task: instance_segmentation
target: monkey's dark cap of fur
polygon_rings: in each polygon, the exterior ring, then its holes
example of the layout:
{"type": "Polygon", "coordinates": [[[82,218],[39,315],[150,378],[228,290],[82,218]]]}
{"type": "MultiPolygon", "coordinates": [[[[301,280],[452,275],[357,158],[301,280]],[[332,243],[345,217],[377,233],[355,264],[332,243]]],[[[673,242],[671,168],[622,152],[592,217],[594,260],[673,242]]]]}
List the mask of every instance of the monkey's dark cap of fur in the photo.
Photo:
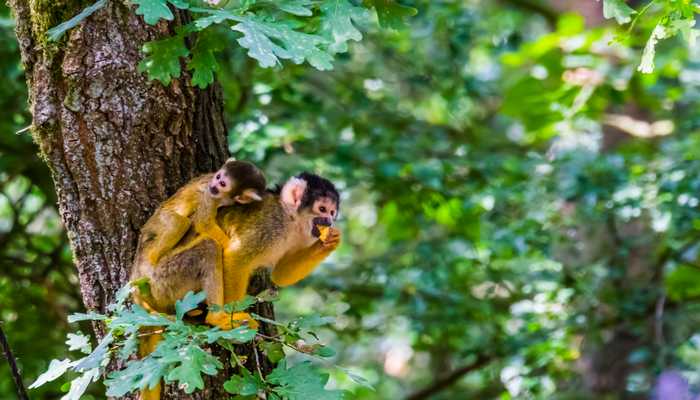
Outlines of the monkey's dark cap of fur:
{"type": "Polygon", "coordinates": [[[266,184],[266,180],[262,172],[252,163],[244,161],[228,161],[224,167],[227,174],[235,183],[238,189],[254,189],[261,193],[265,192],[266,184]]]}
{"type": "Polygon", "coordinates": [[[312,206],[315,200],[323,197],[327,197],[333,200],[338,208],[339,210],[340,202],[339,193],[332,182],[318,175],[308,172],[303,172],[296,177],[305,180],[307,183],[307,188],[302,199],[301,206],[303,208],[312,206]]]}

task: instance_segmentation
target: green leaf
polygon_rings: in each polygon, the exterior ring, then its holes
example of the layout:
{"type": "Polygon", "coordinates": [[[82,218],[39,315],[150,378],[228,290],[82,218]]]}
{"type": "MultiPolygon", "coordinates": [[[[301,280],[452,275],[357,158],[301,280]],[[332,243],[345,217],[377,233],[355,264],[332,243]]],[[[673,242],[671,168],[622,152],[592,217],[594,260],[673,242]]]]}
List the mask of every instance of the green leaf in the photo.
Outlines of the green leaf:
{"type": "Polygon", "coordinates": [[[331,391],[324,389],[330,375],[320,372],[311,362],[307,361],[298,364],[288,369],[286,367],[286,361],[283,359],[267,378],[268,382],[280,386],[273,389],[277,394],[290,400],[306,400],[310,399],[327,400],[335,400],[343,398],[343,391],[331,391]]]}
{"type": "Polygon", "coordinates": [[[85,371],[97,368],[100,366],[108,355],[109,346],[113,341],[112,331],[104,336],[96,348],[87,356],[77,361],[73,369],[76,371],[85,371]]]}
{"type": "Polygon", "coordinates": [[[700,270],[686,265],[681,265],[666,275],[665,284],[669,297],[675,301],[683,301],[684,299],[696,297],[700,296],[700,270]]]}
{"type": "Polygon", "coordinates": [[[276,7],[285,12],[298,16],[312,16],[313,13],[309,6],[314,5],[312,0],[283,0],[274,2],[276,7]]]}
{"type": "Polygon", "coordinates": [[[221,339],[226,340],[233,341],[237,343],[245,343],[250,341],[254,338],[258,331],[244,326],[242,326],[232,330],[225,330],[211,329],[206,332],[206,339],[207,343],[213,343],[216,341],[221,339]]]}
{"type": "Polygon", "coordinates": [[[346,368],[340,367],[341,366],[336,366],[337,369],[343,372],[354,382],[358,384],[374,391],[374,387],[370,384],[368,380],[346,368]]]}
{"type": "Polygon", "coordinates": [[[218,24],[228,20],[242,21],[242,17],[229,11],[225,10],[216,10],[200,8],[193,8],[192,11],[195,12],[199,12],[209,14],[207,17],[199,18],[194,22],[195,26],[198,30],[202,30],[208,27],[213,24],[218,24]]]}
{"type": "Polygon", "coordinates": [[[73,28],[96,11],[104,7],[107,1],[108,0],[99,0],[93,4],[83,9],[80,13],[76,15],[72,18],[46,31],[49,40],[54,41],[58,40],[65,32],[73,28]]]}
{"type": "Polygon", "coordinates": [[[150,356],[141,360],[134,360],[128,363],[126,368],[122,370],[112,372],[104,382],[107,388],[106,395],[119,397],[123,396],[132,391],[148,387],[152,388],[156,386],[167,372],[167,368],[169,364],[160,362],[158,359],[150,356]]]}
{"type": "Polygon", "coordinates": [[[274,289],[267,289],[257,294],[255,297],[258,302],[273,302],[279,299],[279,291],[274,289]]]}
{"type": "Polygon", "coordinates": [[[637,12],[630,7],[622,0],[603,0],[603,14],[606,19],[614,18],[618,24],[625,24],[631,21],[631,16],[637,12]]]}
{"type": "Polygon", "coordinates": [[[59,360],[53,359],[50,363],[47,371],[40,375],[29,387],[29,389],[33,389],[38,387],[46,383],[54,380],[61,376],[70,368],[75,364],[70,359],[59,360]]]}
{"type": "Polygon", "coordinates": [[[89,384],[93,381],[97,380],[100,376],[100,368],[95,368],[87,371],[77,378],[71,381],[70,385],[70,389],[68,393],[60,399],[62,400],[79,400],[86,390],[89,384]]]}
{"type": "Polygon", "coordinates": [[[69,333],[67,335],[67,340],[65,344],[69,346],[68,350],[71,351],[78,350],[86,354],[89,354],[91,350],[91,346],[89,338],[80,332],[75,333],[77,334],[69,333]]]}
{"type": "Polygon", "coordinates": [[[127,360],[131,355],[135,354],[138,348],[138,342],[139,344],[137,332],[133,332],[122,342],[122,346],[118,354],[119,360],[127,360]]]}
{"type": "Polygon", "coordinates": [[[399,3],[393,0],[365,0],[366,3],[375,9],[380,26],[385,28],[398,29],[405,27],[405,18],[417,15],[417,9],[399,4],[399,3]]]}
{"type": "Polygon", "coordinates": [[[188,312],[197,308],[200,303],[206,299],[206,294],[203,290],[195,294],[191,290],[181,300],[177,300],[175,304],[176,317],[178,320],[182,320],[183,316],[188,312]]]}
{"type": "Polygon", "coordinates": [[[279,22],[274,23],[268,22],[256,17],[248,16],[238,23],[232,29],[242,33],[243,37],[237,40],[240,45],[248,50],[248,55],[258,61],[261,67],[265,68],[280,65],[280,59],[289,59],[298,64],[306,61],[319,70],[328,70],[332,68],[332,57],[319,47],[328,42],[320,36],[297,32],[287,25],[279,22]],[[273,39],[282,45],[274,44],[273,39]]]}
{"type": "Polygon", "coordinates": [[[657,42],[670,36],[669,32],[665,26],[660,23],[658,23],[652,32],[644,48],[640,64],[637,69],[643,73],[652,73],[655,67],[654,62],[657,42]]]}
{"type": "Polygon", "coordinates": [[[130,283],[128,283],[118,290],[115,296],[115,301],[107,306],[108,311],[115,311],[121,309],[125,302],[130,296],[132,287],[130,283]]]}
{"type": "Polygon", "coordinates": [[[283,359],[285,355],[284,353],[282,344],[278,342],[268,341],[264,341],[266,342],[261,342],[260,346],[262,350],[268,358],[272,363],[276,363],[283,359]]]}
{"type": "Polygon", "coordinates": [[[332,348],[327,346],[319,346],[319,347],[315,349],[314,354],[325,358],[332,357],[336,355],[336,351],[332,348]]]}
{"type": "Polygon", "coordinates": [[[229,303],[224,305],[223,310],[228,313],[232,313],[246,310],[246,309],[257,302],[256,298],[249,295],[246,295],[243,299],[229,303]]]}
{"type": "Polygon", "coordinates": [[[671,21],[670,25],[671,25],[673,32],[680,32],[685,40],[687,41],[690,48],[694,48],[697,43],[698,36],[700,36],[700,31],[692,28],[696,25],[696,23],[694,16],[686,19],[678,19],[671,21]]]}
{"type": "Polygon", "coordinates": [[[243,376],[233,375],[228,381],[224,383],[224,389],[229,393],[244,396],[252,396],[265,389],[265,385],[258,377],[253,375],[247,370],[242,371],[243,376]]]}
{"type": "Polygon", "coordinates": [[[167,0],[132,0],[133,3],[137,5],[136,14],[142,15],[146,23],[153,25],[157,23],[160,19],[173,20],[174,17],[167,4],[167,0]]]}
{"type": "Polygon", "coordinates": [[[308,329],[327,325],[332,323],[336,320],[332,317],[325,316],[325,317],[318,314],[312,314],[300,317],[299,317],[294,320],[289,325],[293,327],[297,327],[300,329],[308,329]]]}
{"type": "Polygon", "coordinates": [[[177,35],[163,40],[149,42],[144,45],[143,51],[147,56],[139,63],[138,68],[139,72],[147,72],[149,79],[159,80],[163,85],[169,85],[172,78],[177,78],[181,75],[180,57],[188,57],[189,51],[185,45],[183,35],[177,35]]]}
{"type": "Polygon", "coordinates": [[[283,328],[287,328],[287,325],[277,321],[267,318],[264,317],[254,313],[251,313],[251,316],[256,320],[260,321],[283,328]]]}
{"type": "Polygon", "coordinates": [[[106,320],[108,316],[94,312],[90,311],[92,312],[86,313],[76,313],[69,315],[67,319],[69,323],[71,323],[88,320],[99,321],[106,320]]]}
{"type": "Polygon", "coordinates": [[[150,279],[147,277],[141,277],[141,278],[134,280],[128,283],[132,286],[137,290],[138,290],[139,294],[145,297],[151,296],[150,279]]]}
{"type": "Polygon", "coordinates": [[[193,71],[192,78],[192,84],[203,89],[214,81],[214,72],[218,71],[219,67],[215,57],[215,53],[223,50],[223,41],[214,33],[208,30],[202,32],[198,35],[197,42],[192,51],[192,55],[188,65],[188,69],[193,71]]]}
{"type": "Polygon", "coordinates": [[[188,9],[190,8],[190,4],[185,0],[168,0],[169,3],[180,9],[188,9]]]}
{"type": "Polygon", "coordinates": [[[183,388],[186,393],[193,393],[195,389],[201,389],[205,386],[201,376],[201,372],[210,375],[216,375],[218,369],[223,367],[221,362],[214,356],[195,345],[190,345],[178,351],[181,361],[180,365],[170,371],[166,377],[166,381],[171,382],[177,381],[179,386],[183,388]]]}
{"type": "Polygon", "coordinates": [[[368,19],[368,11],[364,8],[355,6],[347,0],[325,0],[321,5],[321,30],[325,35],[331,39],[333,52],[343,52],[347,51],[347,41],[351,40],[358,41],[362,39],[362,35],[352,22],[359,22],[368,19]]]}
{"type": "Polygon", "coordinates": [[[151,314],[142,307],[137,304],[133,304],[130,310],[124,311],[117,317],[112,320],[109,324],[110,328],[121,327],[125,327],[129,328],[135,326],[163,326],[171,324],[171,321],[167,318],[159,314],[151,314]]]}

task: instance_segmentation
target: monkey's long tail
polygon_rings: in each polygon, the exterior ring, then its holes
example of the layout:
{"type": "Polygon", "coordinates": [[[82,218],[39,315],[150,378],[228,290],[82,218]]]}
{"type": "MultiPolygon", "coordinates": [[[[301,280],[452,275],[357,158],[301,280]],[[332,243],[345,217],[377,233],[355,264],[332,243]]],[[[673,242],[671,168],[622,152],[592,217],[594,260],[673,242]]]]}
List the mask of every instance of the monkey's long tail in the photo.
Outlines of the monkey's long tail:
{"type": "MultiPolygon", "coordinates": [[[[159,331],[163,328],[157,327],[151,327],[149,328],[143,328],[142,333],[145,335],[140,337],[139,342],[139,357],[143,358],[154,352],[158,344],[162,339],[162,335],[159,331]]],[[[149,388],[147,387],[141,390],[140,396],[140,400],[160,400],[161,384],[160,381],[155,387],[149,388]]]]}

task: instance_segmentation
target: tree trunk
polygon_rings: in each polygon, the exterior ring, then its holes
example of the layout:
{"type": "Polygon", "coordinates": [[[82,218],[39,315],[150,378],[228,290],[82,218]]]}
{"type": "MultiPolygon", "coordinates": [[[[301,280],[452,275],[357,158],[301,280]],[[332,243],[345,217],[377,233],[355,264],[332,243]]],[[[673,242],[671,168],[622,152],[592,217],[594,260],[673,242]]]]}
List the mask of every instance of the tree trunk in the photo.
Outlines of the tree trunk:
{"type": "MultiPolygon", "coordinates": [[[[178,13],[174,22],[149,26],[123,1],[113,0],[69,32],[58,43],[47,41],[46,30],[70,18],[92,1],[8,0],[16,19],[16,30],[29,89],[33,136],[40,148],[40,154],[50,168],[57,193],[59,212],[68,234],[78,270],[83,301],[87,309],[104,312],[117,290],[127,282],[140,228],[158,204],[195,175],[216,169],[228,157],[221,90],[216,84],[205,90],[191,87],[187,72],[166,87],[136,71],[144,43],[170,33],[187,15],[178,13]]],[[[227,378],[224,373],[206,383],[207,391],[189,397],[179,393],[171,394],[166,398],[221,398],[221,382],[227,378]]],[[[265,306],[257,311],[272,317],[272,306],[265,306]]],[[[169,387],[167,393],[173,393],[177,388],[169,387]]]]}

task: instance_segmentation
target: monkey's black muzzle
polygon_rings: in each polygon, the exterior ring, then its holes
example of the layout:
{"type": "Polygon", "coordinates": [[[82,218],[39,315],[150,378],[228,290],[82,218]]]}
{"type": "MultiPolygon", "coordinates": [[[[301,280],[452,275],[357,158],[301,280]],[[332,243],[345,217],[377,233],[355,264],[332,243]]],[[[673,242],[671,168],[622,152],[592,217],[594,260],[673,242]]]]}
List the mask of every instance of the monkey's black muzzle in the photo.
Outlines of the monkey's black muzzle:
{"type": "Polygon", "coordinates": [[[321,234],[320,229],[319,231],[318,226],[332,226],[332,222],[329,218],[321,217],[317,217],[312,220],[313,226],[312,231],[312,235],[315,237],[319,237],[321,234]]]}

